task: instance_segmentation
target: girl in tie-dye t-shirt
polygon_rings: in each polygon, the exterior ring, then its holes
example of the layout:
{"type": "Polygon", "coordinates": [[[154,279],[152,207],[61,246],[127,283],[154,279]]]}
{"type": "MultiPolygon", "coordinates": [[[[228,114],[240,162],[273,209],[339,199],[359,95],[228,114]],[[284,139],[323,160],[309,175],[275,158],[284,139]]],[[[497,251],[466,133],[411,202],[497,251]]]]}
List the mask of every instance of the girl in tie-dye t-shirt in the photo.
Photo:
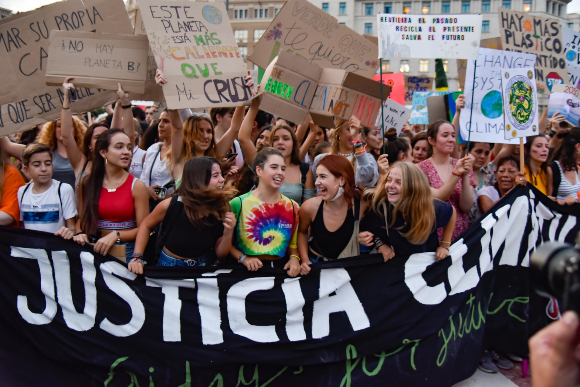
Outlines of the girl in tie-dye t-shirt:
{"type": "Polygon", "coordinates": [[[253,168],[258,178],[258,186],[255,190],[229,201],[231,208],[236,217],[236,227],[234,231],[231,255],[251,271],[256,271],[265,265],[286,270],[289,276],[295,277],[300,272],[300,260],[297,247],[297,232],[299,221],[299,205],[295,202],[278,192],[284,180],[286,167],[284,159],[280,151],[270,147],[266,147],[256,154],[253,163],[253,168]]]}

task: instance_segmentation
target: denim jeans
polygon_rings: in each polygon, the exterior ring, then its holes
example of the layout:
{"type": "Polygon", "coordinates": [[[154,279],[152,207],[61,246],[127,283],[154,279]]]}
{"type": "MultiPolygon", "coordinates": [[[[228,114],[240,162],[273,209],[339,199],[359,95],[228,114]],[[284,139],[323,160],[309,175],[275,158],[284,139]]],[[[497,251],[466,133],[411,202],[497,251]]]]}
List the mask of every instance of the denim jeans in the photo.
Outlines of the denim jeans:
{"type": "Polygon", "coordinates": [[[174,266],[184,267],[189,266],[206,266],[210,265],[212,261],[210,253],[206,255],[195,259],[186,259],[188,260],[174,258],[163,250],[162,251],[158,261],[157,266],[173,267],[174,266]]]}

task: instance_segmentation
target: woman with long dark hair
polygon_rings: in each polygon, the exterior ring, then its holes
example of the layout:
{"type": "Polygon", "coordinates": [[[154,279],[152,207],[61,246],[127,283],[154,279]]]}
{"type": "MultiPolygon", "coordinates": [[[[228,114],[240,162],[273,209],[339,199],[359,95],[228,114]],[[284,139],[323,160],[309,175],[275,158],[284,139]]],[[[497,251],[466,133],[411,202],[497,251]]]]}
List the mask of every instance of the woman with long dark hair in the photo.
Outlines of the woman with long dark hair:
{"type": "Polygon", "coordinates": [[[253,161],[253,168],[258,178],[258,187],[254,190],[231,200],[230,205],[236,217],[236,224],[231,255],[251,271],[256,271],[266,263],[272,267],[283,268],[290,276],[295,277],[300,271],[300,259],[297,248],[297,235],[299,206],[296,202],[279,193],[279,188],[284,182],[286,167],[284,157],[280,151],[270,147],[266,147],[256,154],[253,161]]]}
{"type": "Polygon", "coordinates": [[[101,134],[96,141],[93,160],[90,174],[82,179],[79,185],[79,219],[76,225],[76,233],[74,240],[82,245],[90,241],[89,237],[96,239],[94,250],[104,256],[114,244],[125,244],[127,260],[131,258],[134,243],[137,233],[137,228],[148,214],[148,197],[145,184],[126,171],[130,164],[132,151],[132,142],[126,134],[120,129],[109,129],[101,134]]]}
{"type": "Polygon", "coordinates": [[[553,161],[550,165],[553,172],[553,181],[552,196],[561,204],[573,204],[578,202],[578,194],[580,190],[580,176],[578,164],[580,159],[580,128],[574,127],[566,133],[560,133],[561,140],[553,155],[553,161]]]}
{"type": "Polygon", "coordinates": [[[525,166],[524,170],[526,178],[530,183],[544,194],[548,196],[552,194],[553,172],[550,166],[548,165],[549,149],[548,145],[549,141],[547,135],[539,135],[537,136],[527,137],[527,141],[524,146],[525,158],[525,166]]]}
{"type": "Polygon", "coordinates": [[[356,188],[353,168],[350,162],[344,157],[337,155],[326,155],[317,163],[317,178],[316,185],[321,195],[305,202],[300,209],[300,223],[298,233],[298,247],[300,254],[301,268],[300,272],[303,276],[309,273],[311,263],[355,256],[360,254],[358,238],[360,214],[362,213],[360,199],[354,196],[356,188]],[[311,238],[309,241],[309,229],[311,238]]]}
{"type": "Polygon", "coordinates": [[[397,254],[397,259],[406,260],[411,254],[427,252],[435,252],[437,261],[449,255],[449,248],[453,231],[455,227],[456,211],[451,204],[434,199],[431,190],[429,182],[422,170],[416,165],[409,162],[398,162],[393,166],[388,174],[383,176],[376,188],[365,191],[364,197],[367,201],[369,208],[361,221],[359,240],[362,244],[376,248],[377,252],[382,254],[385,261],[389,260],[397,254]],[[439,243],[437,229],[442,229],[442,238],[439,243]]]}
{"type": "Polygon", "coordinates": [[[216,159],[208,157],[195,157],[185,162],[182,183],[173,197],[163,201],[145,218],[138,231],[133,255],[128,269],[137,274],[143,274],[143,255],[152,229],[162,221],[161,235],[163,247],[157,266],[207,266],[216,264],[218,259],[224,258],[230,253],[233,229],[236,222],[234,214],[230,210],[229,201],[235,194],[235,190],[228,186],[224,187],[224,178],[222,177],[220,164],[216,159]]]}

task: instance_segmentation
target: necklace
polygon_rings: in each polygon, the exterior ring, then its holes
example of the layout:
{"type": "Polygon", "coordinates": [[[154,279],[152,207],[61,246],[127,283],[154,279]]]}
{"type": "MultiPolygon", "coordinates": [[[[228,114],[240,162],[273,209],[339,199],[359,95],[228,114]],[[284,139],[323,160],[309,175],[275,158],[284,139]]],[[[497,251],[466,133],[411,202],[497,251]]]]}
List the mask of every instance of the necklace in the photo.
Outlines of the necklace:
{"type": "Polygon", "coordinates": [[[338,152],[339,155],[344,157],[348,157],[346,158],[353,156],[354,154],[354,152],[350,153],[344,153],[338,152]]]}
{"type": "Polygon", "coordinates": [[[113,192],[117,192],[116,191],[120,186],[121,181],[124,176],[124,171],[123,173],[117,184],[117,187],[113,189],[106,188],[109,193],[113,192]]]}

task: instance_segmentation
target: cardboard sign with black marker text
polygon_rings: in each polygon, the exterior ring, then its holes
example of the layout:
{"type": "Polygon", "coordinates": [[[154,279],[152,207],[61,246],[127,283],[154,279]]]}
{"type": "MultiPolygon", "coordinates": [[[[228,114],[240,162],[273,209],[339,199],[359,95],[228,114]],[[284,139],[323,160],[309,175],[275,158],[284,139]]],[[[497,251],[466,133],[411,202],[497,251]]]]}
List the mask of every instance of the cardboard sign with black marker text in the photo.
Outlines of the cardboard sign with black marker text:
{"type": "Polygon", "coordinates": [[[378,46],[350,28],[339,24],[336,18],[305,0],[288,0],[270,24],[265,33],[255,45],[252,54],[248,56],[249,60],[264,69],[268,67],[269,63],[276,57],[281,49],[292,52],[324,68],[331,68],[354,72],[359,75],[368,78],[374,76],[378,67],[378,46]]]}
{"type": "MultiPolygon", "coordinates": [[[[38,9],[8,18],[0,26],[0,68],[2,72],[2,93],[0,93],[0,136],[31,128],[35,125],[56,119],[60,116],[63,94],[59,87],[45,85],[45,77],[49,56],[50,37],[53,30],[74,31],[88,31],[100,33],[132,34],[132,27],[122,0],[68,0],[47,5],[38,9]]],[[[71,105],[73,113],[80,113],[100,107],[115,100],[116,94],[110,91],[85,88],[78,88],[79,100],[71,105]]]]}
{"type": "Polygon", "coordinates": [[[394,101],[387,97],[383,106],[382,113],[380,110],[377,119],[376,126],[379,128],[383,128],[383,123],[384,125],[385,134],[390,128],[394,127],[397,131],[397,134],[400,134],[411,112],[408,108],[394,101]]]}
{"type": "Polygon", "coordinates": [[[246,66],[237,46],[225,6],[223,2],[198,2],[159,0],[140,0],[140,12],[157,65],[163,71],[168,82],[162,87],[167,104],[170,109],[240,106],[248,103],[252,98],[250,89],[246,87],[244,79],[247,74],[246,66]]]}
{"type": "Polygon", "coordinates": [[[316,89],[318,85],[318,81],[322,72],[322,68],[315,64],[309,62],[302,58],[285,51],[281,51],[276,58],[267,68],[261,82],[260,89],[263,95],[260,109],[297,123],[303,122],[306,116],[316,89]]]}
{"type": "MultiPolygon", "coordinates": [[[[360,119],[362,125],[371,126],[375,125],[381,104],[381,84],[371,79],[366,78],[351,72],[328,68],[323,68],[316,91],[310,106],[310,114],[315,124],[327,128],[334,127],[333,118],[341,118],[347,120],[353,115],[360,119]]],[[[387,99],[391,91],[391,87],[383,84],[383,99],[387,99]]]]}
{"type": "Polygon", "coordinates": [[[498,14],[503,50],[536,54],[535,72],[536,86],[538,94],[549,95],[554,84],[569,84],[569,80],[564,52],[565,48],[561,30],[560,21],[557,19],[534,16],[528,13],[514,11],[504,8],[500,8],[498,14]]]}
{"type": "Polygon", "coordinates": [[[117,83],[121,83],[126,92],[144,93],[145,89],[145,82],[147,74],[148,39],[144,36],[101,34],[85,32],[53,31],[52,35],[46,76],[46,84],[50,86],[59,86],[65,77],[70,76],[74,77],[75,86],[99,88],[111,90],[117,90],[117,83]]]}

